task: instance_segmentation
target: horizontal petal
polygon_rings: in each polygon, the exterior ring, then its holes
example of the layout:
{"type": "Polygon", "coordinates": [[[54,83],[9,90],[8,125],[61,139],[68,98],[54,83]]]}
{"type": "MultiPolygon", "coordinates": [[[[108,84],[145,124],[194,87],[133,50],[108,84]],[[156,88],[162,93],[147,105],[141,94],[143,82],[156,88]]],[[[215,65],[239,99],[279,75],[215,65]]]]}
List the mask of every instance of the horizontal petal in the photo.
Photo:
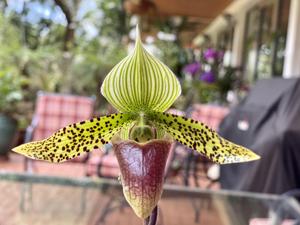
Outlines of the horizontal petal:
{"type": "Polygon", "coordinates": [[[153,121],[154,125],[164,130],[171,135],[174,139],[190,148],[195,150],[204,155],[216,163],[223,164],[241,162],[256,160],[260,158],[260,157],[250,150],[246,148],[239,145],[233,143],[219,136],[216,132],[211,129],[206,125],[200,122],[180,116],[175,115],[167,113],[151,112],[149,115],[149,119],[153,121]]]}
{"type": "Polygon", "coordinates": [[[143,47],[138,33],[135,48],[132,54],[128,56],[115,66],[106,77],[102,85],[101,90],[102,95],[118,110],[122,112],[140,112],[153,110],[163,112],[169,108],[181,93],[181,87],[179,81],[170,69],[160,61],[146,51],[143,47]]]}
{"type": "Polygon", "coordinates": [[[58,131],[48,138],[43,140],[23,144],[11,150],[31,158],[36,159],[44,160],[52,162],[62,162],[78,156],[84,152],[88,152],[94,149],[99,148],[110,141],[114,134],[115,134],[125,125],[133,122],[133,116],[129,114],[123,114],[113,114],[106,116],[95,118],[66,126],[58,131]]]}

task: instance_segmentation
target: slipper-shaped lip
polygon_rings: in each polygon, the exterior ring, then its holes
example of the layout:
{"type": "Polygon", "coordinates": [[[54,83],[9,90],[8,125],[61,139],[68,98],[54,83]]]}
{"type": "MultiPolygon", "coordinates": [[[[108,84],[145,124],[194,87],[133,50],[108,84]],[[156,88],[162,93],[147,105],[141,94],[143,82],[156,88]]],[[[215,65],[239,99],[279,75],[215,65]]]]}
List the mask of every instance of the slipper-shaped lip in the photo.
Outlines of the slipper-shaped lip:
{"type": "Polygon", "coordinates": [[[172,142],[168,139],[154,139],[142,144],[131,140],[113,142],[114,151],[118,160],[120,166],[122,183],[124,196],[139,218],[147,218],[153,209],[157,204],[162,194],[165,168],[170,148],[172,142]]]}

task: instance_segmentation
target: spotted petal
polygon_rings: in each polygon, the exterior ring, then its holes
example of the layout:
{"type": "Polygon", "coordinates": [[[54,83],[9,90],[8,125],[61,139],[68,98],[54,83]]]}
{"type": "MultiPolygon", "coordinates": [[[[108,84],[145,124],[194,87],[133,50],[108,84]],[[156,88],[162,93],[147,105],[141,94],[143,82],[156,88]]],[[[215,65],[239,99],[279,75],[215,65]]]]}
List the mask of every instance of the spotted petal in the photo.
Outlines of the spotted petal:
{"type": "Polygon", "coordinates": [[[134,51],[114,67],[106,77],[101,88],[102,95],[118,110],[122,112],[140,112],[153,110],[163,112],[169,108],[181,93],[181,89],[180,84],[176,77],[170,69],[160,61],[150,54],[143,48],[139,34],[138,27],[137,30],[137,37],[134,51]]]}
{"type": "Polygon", "coordinates": [[[88,152],[94,149],[99,148],[110,141],[114,134],[121,130],[122,126],[126,126],[128,124],[133,122],[134,116],[127,114],[123,114],[114,114],[107,116],[100,117],[85,121],[69,125],[61,129],[48,138],[43,140],[27,143],[19,146],[11,150],[31,158],[36,159],[44,160],[52,162],[62,162],[78,156],[84,152],[88,152]]]}
{"type": "Polygon", "coordinates": [[[238,145],[231,142],[219,136],[216,132],[211,129],[206,125],[200,122],[180,116],[175,115],[167,113],[153,112],[149,114],[150,121],[153,121],[154,125],[170,134],[174,139],[190,148],[195,150],[204,155],[216,163],[223,164],[240,162],[244,162],[259,159],[260,157],[250,150],[238,145]]]}

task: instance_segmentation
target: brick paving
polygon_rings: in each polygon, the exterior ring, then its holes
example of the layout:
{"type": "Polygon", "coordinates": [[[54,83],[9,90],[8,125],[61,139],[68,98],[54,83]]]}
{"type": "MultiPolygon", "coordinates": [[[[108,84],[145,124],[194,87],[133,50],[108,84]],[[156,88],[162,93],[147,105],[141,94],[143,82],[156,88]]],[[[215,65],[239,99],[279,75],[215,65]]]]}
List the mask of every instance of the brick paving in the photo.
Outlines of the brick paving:
{"type": "MultiPolygon", "coordinates": [[[[27,184],[7,181],[0,181],[0,225],[95,225],[99,224],[119,225],[142,225],[141,220],[137,218],[129,207],[115,210],[107,216],[105,222],[99,223],[99,217],[103,211],[107,202],[111,201],[111,195],[105,194],[96,189],[85,189],[81,187],[75,187],[59,186],[43,184],[35,184],[31,186],[27,184]],[[22,193],[26,193],[25,198],[25,210],[22,210],[22,193]],[[82,207],[82,202],[86,203],[84,213],[82,207]],[[30,188],[32,191],[32,198],[30,198],[30,188]]],[[[168,198],[170,199],[162,199],[159,204],[160,210],[159,225],[180,225],[191,224],[222,225],[217,212],[209,202],[202,206],[199,223],[195,222],[195,211],[193,207],[192,199],[168,198]]],[[[85,172],[84,165],[76,163],[68,163],[57,165],[50,164],[43,162],[37,162],[35,165],[37,174],[45,174],[59,176],[79,177],[84,176],[85,172]]],[[[23,169],[23,157],[11,153],[9,161],[4,161],[0,162],[0,171],[7,170],[21,172],[23,169]]],[[[114,201],[114,205],[119,205],[119,201],[114,201]]]]}

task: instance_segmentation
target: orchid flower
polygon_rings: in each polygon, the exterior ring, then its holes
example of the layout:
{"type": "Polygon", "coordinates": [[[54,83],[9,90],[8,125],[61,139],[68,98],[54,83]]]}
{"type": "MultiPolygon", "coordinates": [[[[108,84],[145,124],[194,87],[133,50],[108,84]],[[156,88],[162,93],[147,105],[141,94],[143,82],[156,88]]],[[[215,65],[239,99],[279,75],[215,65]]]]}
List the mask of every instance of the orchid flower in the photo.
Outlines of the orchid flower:
{"type": "Polygon", "coordinates": [[[69,125],[61,129],[48,138],[43,140],[24,144],[17,147],[12,150],[31,158],[59,163],[76,157],[83,153],[96,149],[112,141],[114,145],[114,150],[120,165],[123,190],[126,199],[139,217],[144,218],[148,217],[160,198],[162,191],[164,170],[171,142],[175,140],[192,149],[204,155],[216,163],[223,164],[255,160],[259,158],[255,153],[243,147],[224,139],[206,125],[197,121],[165,112],[174,102],[181,93],[181,86],[173,72],[164,64],[146,51],[143,47],[137,26],[137,37],[134,51],[115,66],[109,73],[102,84],[101,93],[120,113],[95,118],[85,121],[69,125]]]}

